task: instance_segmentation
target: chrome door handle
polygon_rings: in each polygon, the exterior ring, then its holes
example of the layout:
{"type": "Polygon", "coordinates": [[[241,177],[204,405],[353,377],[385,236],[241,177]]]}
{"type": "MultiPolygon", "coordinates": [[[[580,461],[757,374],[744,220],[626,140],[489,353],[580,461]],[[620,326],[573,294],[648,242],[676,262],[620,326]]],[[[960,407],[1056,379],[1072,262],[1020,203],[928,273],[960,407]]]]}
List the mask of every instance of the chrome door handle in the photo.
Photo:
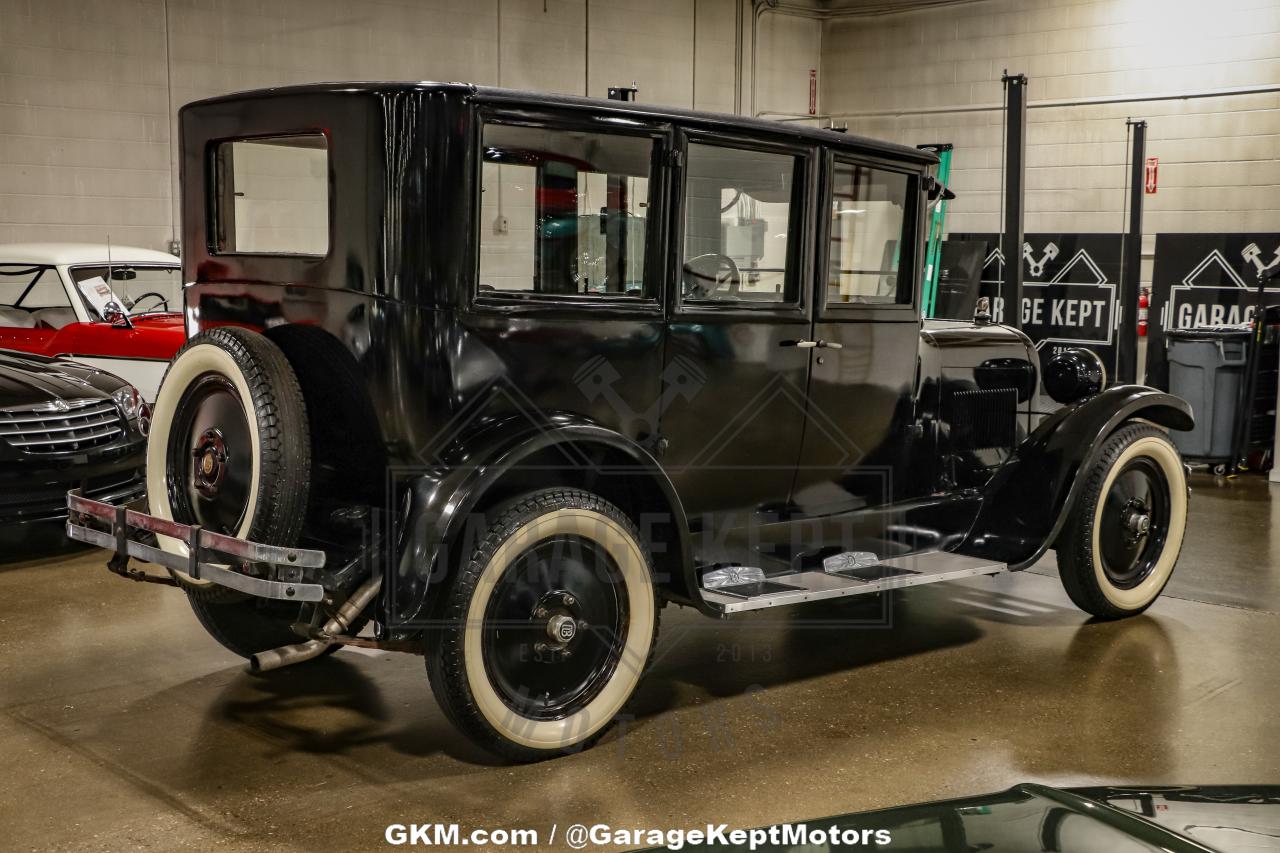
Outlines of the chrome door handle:
{"type": "Polygon", "coordinates": [[[816,346],[819,348],[842,349],[843,347],[842,343],[822,340],[816,341],[816,346]]]}
{"type": "Polygon", "coordinates": [[[813,348],[819,346],[819,342],[810,340],[800,339],[802,340],[784,340],[779,342],[779,346],[786,347],[809,348],[813,348]]]}

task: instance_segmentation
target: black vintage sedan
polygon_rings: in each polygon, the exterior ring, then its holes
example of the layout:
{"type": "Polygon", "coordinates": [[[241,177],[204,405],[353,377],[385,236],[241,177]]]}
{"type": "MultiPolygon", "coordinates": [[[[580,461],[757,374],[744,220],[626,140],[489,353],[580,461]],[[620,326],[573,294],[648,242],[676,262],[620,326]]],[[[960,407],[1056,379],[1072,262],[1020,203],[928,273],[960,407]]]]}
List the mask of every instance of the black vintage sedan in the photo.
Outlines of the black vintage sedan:
{"type": "Polygon", "coordinates": [[[118,377],[78,363],[0,349],[0,527],[9,528],[18,523],[58,520],[66,516],[66,492],[74,488],[114,503],[126,503],[144,495],[145,434],[149,412],[136,389],[118,377]]]}
{"type": "Polygon", "coordinates": [[[533,761],[589,747],[621,718],[653,654],[663,605],[685,605],[715,619],[1028,568],[1052,547],[1066,593],[1087,614],[1109,620],[1143,613],[1170,580],[1184,538],[1189,497],[1183,463],[1167,431],[1194,428],[1189,403],[1149,387],[1107,383],[1102,363],[1086,349],[1041,355],[1020,329],[993,324],[984,298],[969,322],[920,319],[928,210],[946,191],[933,176],[934,154],[890,143],[761,120],[463,85],[418,83],[319,84],[242,93],[189,104],[180,112],[185,342],[170,363],[158,395],[148,449],[148,513],[71,494],[68,535],[154,566],[150,579],[178,584],[209,633],[260,672],[315,659],[342,644],[422,653],[433,691],[450,720],[479,744],[514,761],[533,761]],[[297,194],[278,205],[243,184],[268,163],[297,194]]]}

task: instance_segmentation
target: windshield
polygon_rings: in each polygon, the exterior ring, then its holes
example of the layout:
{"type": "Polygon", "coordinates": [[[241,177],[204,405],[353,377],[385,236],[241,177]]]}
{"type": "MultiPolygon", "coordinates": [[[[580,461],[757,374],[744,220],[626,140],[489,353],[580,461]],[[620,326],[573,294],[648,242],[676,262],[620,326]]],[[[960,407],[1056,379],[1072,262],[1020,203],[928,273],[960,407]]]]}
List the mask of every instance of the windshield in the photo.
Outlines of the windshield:
{"type": "Polygon", "coordinates": [[[106,305],[113,302],[133,318],[150,313],[179,310],[181,302],[181,271],[179,266],[112,265],[110,269],[106,265],[73,267],[70,271],[72,279],[83,298],[92,318],[101,320],[106,305]]]}

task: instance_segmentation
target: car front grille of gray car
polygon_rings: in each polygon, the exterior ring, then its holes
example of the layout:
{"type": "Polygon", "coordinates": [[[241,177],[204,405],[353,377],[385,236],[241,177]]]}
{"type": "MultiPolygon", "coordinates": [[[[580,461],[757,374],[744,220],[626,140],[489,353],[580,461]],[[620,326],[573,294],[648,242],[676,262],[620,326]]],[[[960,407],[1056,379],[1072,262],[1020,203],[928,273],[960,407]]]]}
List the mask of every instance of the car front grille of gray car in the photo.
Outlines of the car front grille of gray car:
{"type": "Polygon", "coordinates": [[[56,454],[82,451],[111,443],[123,434],[120,411],[112,400],[92,399],[79,399],[38,405],[0,409],[0,439],[22,452],[37,454],[56,454]]]}

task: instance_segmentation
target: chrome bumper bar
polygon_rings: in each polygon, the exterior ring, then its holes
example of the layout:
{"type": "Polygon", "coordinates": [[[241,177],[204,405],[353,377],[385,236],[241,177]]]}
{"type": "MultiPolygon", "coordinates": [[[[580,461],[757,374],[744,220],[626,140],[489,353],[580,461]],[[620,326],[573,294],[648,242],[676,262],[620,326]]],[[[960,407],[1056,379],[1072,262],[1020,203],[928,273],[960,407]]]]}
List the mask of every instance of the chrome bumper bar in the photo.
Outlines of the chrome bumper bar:
{"type": "Polygon", "coordinates": [[[314,602],[325,599],[325,588],[320,584],[271,580],[252,576],[231,567],[235,563],[246,569],[250,563],[297,569],[324,567],[326,557],[323,551],[265,545],[206,530],[198,525],[186,525],[130,509],[86,498],[76,489],[67,494],[68,519],[65,531],[70,538],[115,552],[110,568],[117,573],[138,579],[148,579],[126,569],[130,557],[184,573],[193,579],[210,581],[253,596],[288,601],[314,602]],[[143,532],[169,537],[187,544],[187,556],[174,554],[136,539],[133,535],[143,532]]]}

